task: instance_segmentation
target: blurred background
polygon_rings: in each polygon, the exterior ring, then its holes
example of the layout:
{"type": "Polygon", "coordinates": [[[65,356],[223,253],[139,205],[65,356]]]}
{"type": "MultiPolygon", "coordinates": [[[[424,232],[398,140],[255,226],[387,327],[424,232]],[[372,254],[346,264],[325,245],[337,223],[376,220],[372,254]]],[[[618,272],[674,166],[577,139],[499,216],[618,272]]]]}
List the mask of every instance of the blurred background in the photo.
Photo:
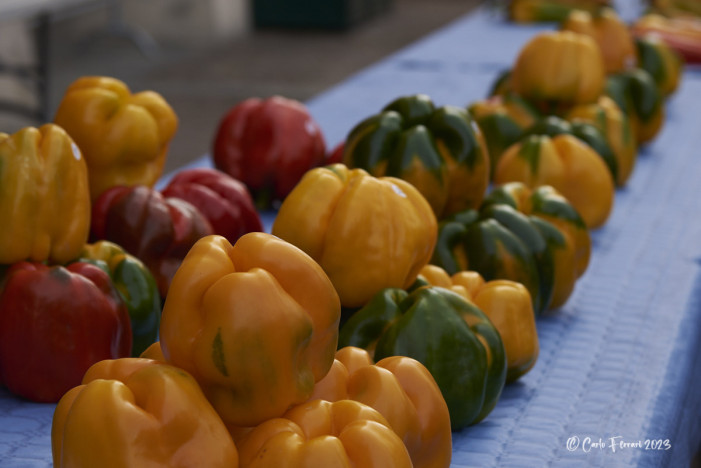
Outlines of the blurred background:
{"type": "Polygon", "coordinates": [[[37,126],[51,120],[67,86],[77,78],[87,75],[107,75],[123,80],[133,91],[152,90],[161,93],[179,116],[179,128],[170,148],[165,170],[169,172],[208,152],[219,120],[229,108],[246,98],[279,95],[305,101],[358,71],[472,10],[482,2],[476,0],[0,0],[0,132],[12,133],[27,125],[37,126]]]}

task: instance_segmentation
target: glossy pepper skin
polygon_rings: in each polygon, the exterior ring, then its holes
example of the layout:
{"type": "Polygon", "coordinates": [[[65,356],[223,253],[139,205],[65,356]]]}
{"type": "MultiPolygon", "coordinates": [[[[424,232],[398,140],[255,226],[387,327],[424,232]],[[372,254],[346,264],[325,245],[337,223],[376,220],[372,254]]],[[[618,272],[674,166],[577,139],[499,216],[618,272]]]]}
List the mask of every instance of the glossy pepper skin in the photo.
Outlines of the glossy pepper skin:
{"type": "Polygon", "coordinates": [[[381,112],[362,121],[353,128],[346,139],[343,160],[344,164],[352,168],[362,168],[375,177],[391,176],[405,180],[416,187],[429,202],[437,218],[442,218],[455,212],[477,207],[483,198],[489,179],[489,158],[484,140],[480,130],[465,109],[452,106],[436,107],[428,96],[419,94],[399,98],[388,104],[381,112]]]}
{"type": "Polygon", "coordinates": [[[90,222],[90,201],[86,163],[81,152],[67,133],[61,128],[51,123],[38,128],[26,127],[11,135],[0,132],[0,217],[5,225],[0,232],[0,264],[10,264],[25,260],[40,262],[66,263],[78,255],[88,238],[90,222]]]}
{"type": "Polygon", "coordinates": [[[107,273],[98,267],[88,263],[76,262],[65,267],[59,266],[49,267],[40,263],[18,262],[8,270],[5,286],[0,297],[0,379],[11,392],[36,402],[56,402],[70,389],[79,384],[86,370],[98,360],[129,356],[132,340],[129,318],[126,307],[115,290],[107,273]]]}
{"type": "Polygon", "coordinates": [[[167,361],[190,372],[201,385],[206,396],[227,423],[236,426],[251,426],[281,415],[291,406],[307,400],[313,391],[314,383],[322,378],[331,366],[336,351],[340,306],[338,296],[327,276],[315,261],[296,247],[269,234],[257,232],[243,235],[233,247],[224,237],[215,235],[203,238],[193,246],[175,275],[163,309],[160,333],[160,342],[163,354],[167,361]]]}
{"type": "Polygon", "coordinates": [[[485,282],[479,273],[472,271],[461,271],[451,276],[437,265],[426,265],[417,279],[418,284],[426,283],[452,290],[477,306],[490,320],[500,333],[505,349],[507,366],[506,383],[512,383],[532,369],[536,362],[539,352],[539,343],[530,294],[522,284],[507,280],[494,280],[485,282]]]}
{"type": "Polygon", "coordinates": [[[80,148],[87,162],[91,199],[95,200],[106,189],[119,185],[140,185],[153,186],[162,174],[169,144],[177,129],[178,120],[174,111],[161,95],[152,91],[145,91],[133,94],[124,82],[110,77],[96,76],[86,76],[76,80],[67,88],[54,117],[54,123],[64,128],[80,148]]]}
{"type": "Polygon", "coordinates": [[[449,468],[452,455],[452,438],[449,412],[440,390],[430,373],[420,362],[406,356],[390,356],[374,364],[369,353],[361,348],[349,346],[338,350],[333,365],[325,377],[316,384],[311,398],[329,401],[354,400],[372,407],[386,418],[390,426],[405,444],[415,468],[449,468]]]}
{"type": "Polygon", "coordinates": [[[510,147],[502,157],[495,173],[495,183],[499,185],[516,181],[521,182],[532,188],[542,185],[550,185],[562,194],[573,205],[589,228],[594,229],[603,225],[613,209],[615,184],[610,171],[600,156],[585,143],[572,135],[562,134],[552,137],[545,135],[530,135],[520,142],[510,147]]]}
{"type": "Polygon", "coordinates": [[[279,96],[274,96],[266,99],[249,98],[232,107],[221,119],[214,139],[212,157],[215,167],[246,184],[259,208],[268,208],[275,202],[283,200],[307,171],[322,164],[326,156],[326,144],[320,127],[301,102],[279,96]]]}
{"type": "Polygon", "coordinates": [[[429,370],[441,390],[449,410],[452,430],[457,430],[480,421],[490,413],[501,395],[506,375],[506,361],[503,344],[498,331],[484,314],[475,306],[458,294],[447,289],[427,286],[409,292],[395,288],[388,288],[377,293],[368,304],[355,313],[342,327],[339,337],[339,347],[354,346],[368,349],[376,361],[392,356],[406,356],[418,360],[429,370]]]}
{"type": "Polygon", "coordinates": [[[125,358],[98,362],[87,370],[81,384],[68,391],[60,400],[54,412],[51,435],[53,461],[56,468],[89,468],[98,466],[108,468],[155,467],[210,467],[235,468],[239,467],[237,450],[224,424],[205,397],[194,378],[182,369],[147,359],[125,358]]]}
{"type": "Polygon", "coordinates": [[[637,63],[637,57],[633,37],[627,24],[621,19],[613,8],[603,8],[594,14],[581,10],[572,11],[561,25],[561,30],[584,34],[594,39],[601,49],[606,73],[616,73],[634,67],[637,63]]]}
{"type": "Polygon", "coordinates": [[[602,54],[596,42],[588,36],[568,31],[541,32],[534,36],[520,51],[510,75],[510,82],[514,91],[538,106],[540,110],[554,112],[573,105],[593,102],[603,93],[605,82],[605,70],[602,54]]]}
{"type": "Polygon", "coordinates": [[[136,257],[127,253],[121,246],[105,240],[90,244],[86,244],[78,261],[93,263],[108,273],[117,292],[127,308],[130,320],[132,333],[132,343],[131,356],[139,356],[143,351],[157,340],[161,311],[161,299],[155,279],[146,266],[136,257]]]}
{"type": "Polygon", "coordinates": [[[363,305],[378,291],[388,287],[406,288],[414,281],[418,272],[429,260],[436,241],[437,227],[435,215],[425,198],[412,186],[404,180],[388,177],[375,178],[361,169],[350,169],[341,164],[310,170],[282,204],[272,227],[273,234],[297,246],[318,262],[329,277],[337,291],[343,307],[358,307],[363,305]]]}
{"type": "Polygon", "coordinates": [[[571,204],[556,190],[550,186],[540,186],[533,190],[519,182],[514,182],[495,187],[485,200],[484,204],[506,204],[524,214],[542,219],[553,225],[563,234],[565,249],[554,249],[555,277],[552,297],[549,308],[554,309],[563,305],[572,293],[576,280],[583,275],[588,266],[591,252],[591,237],[589,231],[581,217],[571,204]]]}
{"type": "Polygon", "coordinates": [[[615,157],[616,169],[614,176],[616,185],[621,186],[625,185],[633,171],[637,158],[638,142],[629,118],[612,98],[603,94],[595,103],[585,104],[572,107],[564,114],[564,118],[573,123],[584,122],[595,126],[605,138],[615,157]]]}
{"type": "Polygon", "coordinates": [[[651,142],[661,129],[665,119],[664,99],[654,79],[648,72],[641,68],[636,68],[607,76],[606,95],[611,97],[629,118],[633,127],[639,145],[651,142]]]}
{"type": "Polygon", "coordinates": [[[244,437],[236,441],[239,452],[241,468],[262,468],[273,467],[296,468],[314,467],[337,468],[356,467],[379,468],[411,468],[412,463],[406,448],[399,437],[393,432],[385,418],[377,411],[356,401],[348,400],[333,402],[314,400],[293,407],[281,417],[268,420],[256,427],[244,437]]]}
{"type": "Polygon", "coordinates": [[[167,198],[179,198],[192,204],[205,216],[212,226],[214,233],[226,237],[232,244],[245,233],[263,230],[262,222],[247,188],[243,183],[218,170],[206,168],[193,168],[178,171],[161,192],[167,198]]]}
{"type": "Polygon", "coordinates": [[[652,34],[648,34],[635,38],[635,42],[639,67],[647,71],[653,78],[663,96],[667,97],[675,92],[679,85],[684,67],[684,63],[679,53],[666,44],[659,36],[652,34]]]}
{"type": "Polygon", "coordinates": [[[191,247],[198,239],[214,233],[212,226],[202,213],[190,203],[177,198],[166,198],[158,191],[143,185],[113,187],[104,192],[94,203],[92,209],[91,236],[93,240],[106,240],[116,243],[145,263],[156,280],[161,296],[165,297],[175,272],[191,247]]]}
{"type": "Polygon", "coordinates": [[[439,266],[451,274],[466,270],[478,271],[486,280],[507,279],[522,283],[528,290],[532,297],[534,311],[540,315],[549,309],[554,291],[556,277],[566,272],[558,272],[555,257],[557,250],[566,250],[566,239],[553,225],[537,218],[528,216],[505,204],[489,204],[479,211],[467,210],[441,222],[437,245],[430,263],[439,266]]]}
{"type": "Polygon", "coordinates": [[[502,95],[493,95],[486,99],[472,103],[468,106],[468,110],[482,131],[484,136],[490,158],[490,179],[501,155],[509,146],[517,142],[522,138],[525,131],[542,118],[535,107],[519,96],[513,93],[506,93],[502,95]]]}

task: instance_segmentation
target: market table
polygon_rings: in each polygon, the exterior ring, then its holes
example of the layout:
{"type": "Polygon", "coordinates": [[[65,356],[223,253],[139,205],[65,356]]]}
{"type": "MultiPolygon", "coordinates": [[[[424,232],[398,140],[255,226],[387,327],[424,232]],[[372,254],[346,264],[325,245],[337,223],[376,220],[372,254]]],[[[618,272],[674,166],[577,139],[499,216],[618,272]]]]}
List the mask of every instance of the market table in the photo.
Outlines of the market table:
{"type": "MultiPolygon", "coordinates": [[[[507,386],[495,409],[483,422],[453,434],[453,467],[617,466],[668,467],[686,466],[701,446],[701,201],[696,197],[701,177],[701,128],[698,117],[701,106],[701,70],[687,68],[679,91],[666,103],[667,114],[662,133],[639,153],[637,165],[626,187],[617,190],[614,211],[605,225],[592,233],[593,245],[591,264],[566,305],[537,322],[541,350],[536,366],[517,383],[507,386]]],[[[400,95],[424,92],[438,104],[464,105],[484,97],[497,73],[511,64],[521,47],[534,33],[549,26],[522,26],[510,24],[484,7],[374,65],[306,103],[321,126],[330,145],[341,141],[353,125],[400,95]]],[[[0,467],[51,466],[50,427],[54,406],[24,402],[0,390],[0,467]]],[[[623,17],[629,19],[636,13],[633,1],[615,4],[623,17]]],[[[192,165],[210,165],[206,156],[192,165]]]]}

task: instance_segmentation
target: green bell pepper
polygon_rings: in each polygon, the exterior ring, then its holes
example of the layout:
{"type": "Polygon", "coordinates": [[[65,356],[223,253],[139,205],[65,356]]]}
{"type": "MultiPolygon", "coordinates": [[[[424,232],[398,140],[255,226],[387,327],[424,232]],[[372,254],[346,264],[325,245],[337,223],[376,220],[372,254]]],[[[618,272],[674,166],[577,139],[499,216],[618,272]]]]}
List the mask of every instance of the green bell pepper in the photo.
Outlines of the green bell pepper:
{"type": "Polygon", "coordinates": [[[489,159],[482,134],[465,109],[452,106],[436,107],[427,95],[413,95],[399,98],[389,104],[379,113],[369,117],[355,126],[348,135],[344,148],[343,162],[348,167],[364,169],[375,177],[390,176],[404,179],[416,187],[428,201],[439,219],[452,213],[479,206],[488,186],[489,168],[489,159]]]}
{"type": "Polygon", "coordinates": [[[391,288],[380,291],[341,328],[339,336],[339,347],[355,346],[374,351],[374,359],[378,361],[383,358],[396,355],[408,356],[421,362],[432,374],[441,391],[449,409],[452,429],[457,430],[480,421],[490,413],[500,397],[506,379],[506,359],[503,343],[497,330],[486,316],[478,308],[456,293],[439,287],[425,286],[410,292],[391,288]]]}
{"type": "Polygon", "coordinates": [[[537,226],[532,219],[506,204],[487,204],[480,211],[468,210],[446,219],[439,224],[438,240],[430,263],[440,266],[451,275],[459,271],[470,270],[476,271],[482,275],[486,281],[497,279],[507,279],[521,283],[527,288],[532,297],[534,310],[538,315],[548,309],[553,292],[555,274],[554,269],[553,250],[566,241],[554,227],[537,226]]]}
{"type": "Polygon", "coordinates": [[[131,323],[133,338],[131,355],[137,357],[149,346],[158,340],[161,311],[161,298],[154,278],[146,266],[137,258],[129,254],[120,246],[111,242],[103,240],[92,244],[86,244],[78,261],[87,262],[97,265],[109,275],[120,297],[127,307],[131,323]]]}
{"type": "Polygon", "coordinates": [[[664,100],[659,88],[651,74],[642,68],[635,68],[607,76],[605,94],[612,98],[629,118],[633,127],[639,143],[646,143],[653,139],[661,128],[664,120],[664,100]]]}

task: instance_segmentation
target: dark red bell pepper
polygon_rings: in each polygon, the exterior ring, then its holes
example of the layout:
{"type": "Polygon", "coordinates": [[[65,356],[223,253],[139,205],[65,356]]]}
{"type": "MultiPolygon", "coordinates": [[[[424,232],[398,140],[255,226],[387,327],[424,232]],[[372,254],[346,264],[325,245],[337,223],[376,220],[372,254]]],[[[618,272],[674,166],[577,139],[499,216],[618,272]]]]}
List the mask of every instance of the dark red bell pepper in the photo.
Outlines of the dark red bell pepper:
{"type": "Polygon", "coordinates": [[[104,239],[118,244],[128,252],[141,260],[149,269],[157,282],[161,296],[165,297],[172,278],[183,259],[195,242],[202,237],[215,233],[212,226],[205,216],[193,205],[182,199],[165,197],[157,190],[144,186],[114,186],[101,194],[92,206],[91,237],[93,241],[104,239]]]}
{"type": "Polygon", "coordinates": [[[263,230],[262,222],[247,188],[244,184],[225,173],[215,169],[205,168],[184,169],[176,174],[161,192],[167,198],[177,198],[187,201],[197,208],[209,221],[215,233],[226,237],[233,245],[239,237],[249,232],[263,230]]]}
{"type": "Polygon", "coordinates": [[[308,170],[321,164],[325,160],[326,146],[321,129],[303,104],[298,101],[278,96],[265,99],[251,98],[243,101],[230,109],[220,122],[214,140],[212,156],[215,167],[246,184],[259,208],[268,208],[276,202],[284,199],[308,170]]]}
{"type": "Polygon", "coordinates": [[[96,361],[130,356],[132,342],[130,321],[126,306],[119,296],[106,272],[91,263],[77,262],[65,266],[49,266],[39,263],[20,262],[9,268],[0,298],[0,378],[11,392],[36,402],[56,402],[67,391],[80,383],[85,372],[96,361]]]}

